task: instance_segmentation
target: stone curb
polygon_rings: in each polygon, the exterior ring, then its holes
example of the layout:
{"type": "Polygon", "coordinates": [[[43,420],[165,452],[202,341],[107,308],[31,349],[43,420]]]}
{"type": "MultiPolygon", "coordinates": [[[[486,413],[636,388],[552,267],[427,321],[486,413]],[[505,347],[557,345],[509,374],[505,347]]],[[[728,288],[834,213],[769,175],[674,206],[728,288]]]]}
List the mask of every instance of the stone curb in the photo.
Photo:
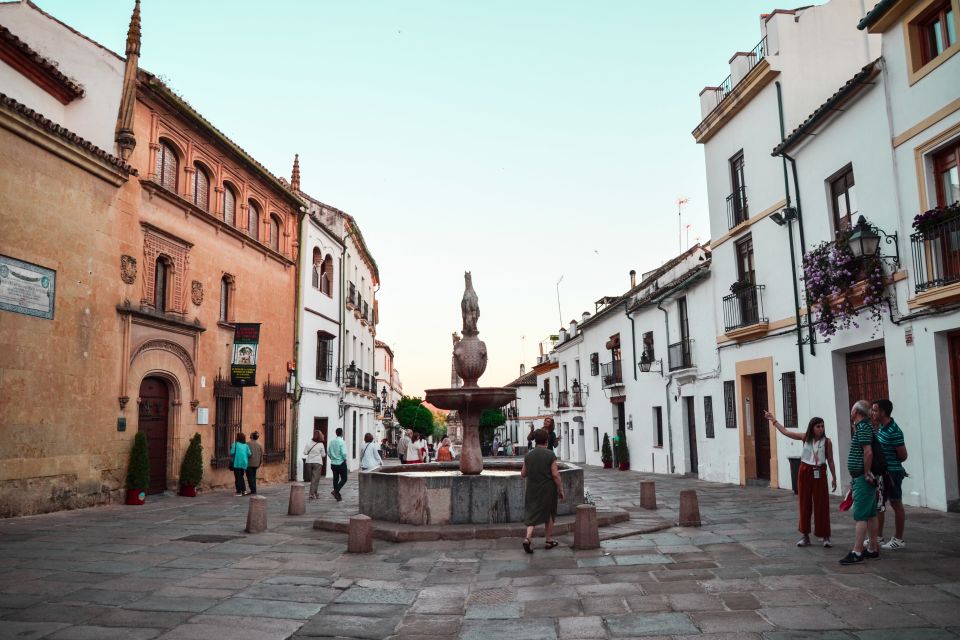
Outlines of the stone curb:
{"type": "MultiPolygon", "coordinates": [[[[432,525],[415,526],[380,520],[373,520],[373,538],[394,542],[489,539],[517,537],[522,538],[525,534],[526,526],[521,523],[432,525]]],[[[628,521],[630,517],[626,510],[618,509],[604,509],[597,512],[598,526],[602,527],[628,521]]],[[[342,533],[348,533],[348,522],[341,520],[316,519],[313,525],[313,529],[342,533]]],[[[573,515],[558,517],[554,529],[557,536],[573,532],[575,519],[573,515]]],[[[634,535],[643,531],[625,534],[634,535]]],[[[542,531],[542,527],[538,527],[538,531],[542,531]]]]}

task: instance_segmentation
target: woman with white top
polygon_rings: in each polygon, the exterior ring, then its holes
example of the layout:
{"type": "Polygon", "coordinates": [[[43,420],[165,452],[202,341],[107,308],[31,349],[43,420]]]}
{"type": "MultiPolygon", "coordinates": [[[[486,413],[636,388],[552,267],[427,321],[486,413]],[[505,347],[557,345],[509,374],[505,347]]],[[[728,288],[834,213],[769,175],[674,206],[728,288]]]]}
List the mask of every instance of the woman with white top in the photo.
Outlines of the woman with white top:
{"type": "Polygon", "coordinates": [[[422,449],[420,445],[421,438],[418,433],[414,432],[409,443],[407,445],[404,462],[406,464],[415,464],[423,462],[422,455],[422,449]]]}
{"type": "Polygon", "coordinates": [[[309,499],[318,499],[318,486],[321,475],[321,470],[326,453],[323,434],[320,430],[315,430],[312,441],[306,444],[303,452],[305,464],[310,470],[310,488],[309,499]]]}
{"type": "Polygon", "coordinates": [[[372,434],[368,433],[364,435],[364,445],[361,452],[360,461],[360,467],[362,471],[369,471],[377,468],[383,465],[381,456],[377,447],[373,442],[374,439],[372,434]]]}
{"type": "Polygon", "coordinates": [[[825,427],[823,419],[818,417],[811,418],[805,433],[787,429],[767,410],[763,416],[774,425],[779,432],[791,439],[803,441],[803,446],[797,484],[800,517],[799,528],[802,537],[797,543],[798,547],[810,546],[811,515],[814,521],[814,534],[822,539],[824,548],[832,547],[830,519],[829,494],[827,484],[827,467],[832,477],[832,490],[836,491],[837,485],[836,472],[834,463],[832,442],[825,434],[825,427]]]}

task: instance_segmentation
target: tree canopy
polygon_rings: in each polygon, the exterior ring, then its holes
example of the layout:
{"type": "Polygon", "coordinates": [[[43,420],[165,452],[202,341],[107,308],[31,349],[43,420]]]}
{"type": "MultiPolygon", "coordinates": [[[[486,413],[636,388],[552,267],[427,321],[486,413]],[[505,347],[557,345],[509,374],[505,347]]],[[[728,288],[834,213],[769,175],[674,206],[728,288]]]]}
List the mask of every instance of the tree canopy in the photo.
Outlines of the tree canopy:
{"type": "Polygon", "coordinates": [[[397,420],[403,428],[413,430],[422,436],[428,436],[432,434],[434,426],[434,417],[431,411],[427,407],[423,406],[421,398],[403,396],[398,402],[395,411],[395,415],[397,420]]]}

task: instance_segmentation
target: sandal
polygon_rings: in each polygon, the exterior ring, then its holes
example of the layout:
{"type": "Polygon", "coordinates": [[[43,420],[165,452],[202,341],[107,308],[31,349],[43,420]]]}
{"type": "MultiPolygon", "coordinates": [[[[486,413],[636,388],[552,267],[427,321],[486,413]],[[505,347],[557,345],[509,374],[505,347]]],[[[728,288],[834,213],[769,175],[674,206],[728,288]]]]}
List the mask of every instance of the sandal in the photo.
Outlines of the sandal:
{"type": "Polygon", "coordinates": [[[533,554],[534,552],[532,548],[531,542],[529,538],[524,538],[523,545],[525,552],[529,554],[533,554]]]}
{"type": "Polygon", "coordinates": [[[544,548],[547,549],[551,549],[558,546],[559,544],[560,543],[555,540],[546,540],[544,548]]]}

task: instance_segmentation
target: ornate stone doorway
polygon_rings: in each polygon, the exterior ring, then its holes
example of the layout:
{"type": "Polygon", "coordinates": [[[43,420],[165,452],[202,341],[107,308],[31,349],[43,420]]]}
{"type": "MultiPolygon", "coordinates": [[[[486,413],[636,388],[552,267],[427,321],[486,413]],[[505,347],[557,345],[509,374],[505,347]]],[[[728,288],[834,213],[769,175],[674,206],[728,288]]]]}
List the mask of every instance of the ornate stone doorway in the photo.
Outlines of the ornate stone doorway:
{"type": "Polygon", "coordinates": [[[148,443],[150,472],[150,483],[147,493],[154,494],[164,492],[167,487],[167,453],[170,397],[169,388],[163,379],[156,377],[145,377],[141,382],[139,394],[139,411],[138,430],[145,434],[148,443]]]}

